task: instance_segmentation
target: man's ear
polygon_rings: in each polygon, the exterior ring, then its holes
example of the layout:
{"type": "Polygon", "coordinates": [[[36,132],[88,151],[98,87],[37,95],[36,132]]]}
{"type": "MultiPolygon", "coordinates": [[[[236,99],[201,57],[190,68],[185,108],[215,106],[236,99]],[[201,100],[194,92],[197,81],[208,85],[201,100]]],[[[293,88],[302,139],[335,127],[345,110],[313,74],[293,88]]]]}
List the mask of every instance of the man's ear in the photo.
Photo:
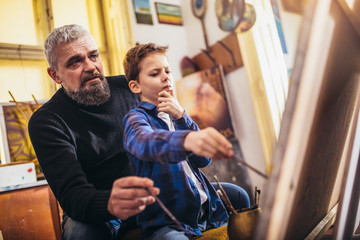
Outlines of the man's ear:
{"type": "Polygon", "coordinates": [[[62,82],[59,78],[58,74],[56,73],[58,72],[53,69],[49,67],[50,68],[47,68],[48,75],[58,84],[61,84],[62,82]]]}
{"type": "Polygon", "coordinates": [[[140,94],[141,93],[141,89],[139,85],[138,81],[134,80],[130,80],[129,83],[129,87],[132,92],[136,94],[140,94]]]}

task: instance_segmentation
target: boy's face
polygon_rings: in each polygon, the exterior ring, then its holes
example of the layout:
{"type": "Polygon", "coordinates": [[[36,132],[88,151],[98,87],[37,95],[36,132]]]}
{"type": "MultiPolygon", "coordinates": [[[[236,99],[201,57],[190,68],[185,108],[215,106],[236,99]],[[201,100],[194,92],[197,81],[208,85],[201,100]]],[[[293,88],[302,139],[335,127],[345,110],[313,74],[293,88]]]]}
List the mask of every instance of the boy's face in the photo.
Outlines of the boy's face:
{"type": "Polygon", "coordinates": [[[156,105],[158,104],[158,93],[162,91],[168,91],[172,96],[173,86],[173,77],[171,73],[170,69],[166,55],[154,53],[146,57],[141,61],[140,65],[139,80],[137,81],[132,80],[129,84],[131,90],[139,95],[141,101],[144,101],[152,103],[156,105]]]}

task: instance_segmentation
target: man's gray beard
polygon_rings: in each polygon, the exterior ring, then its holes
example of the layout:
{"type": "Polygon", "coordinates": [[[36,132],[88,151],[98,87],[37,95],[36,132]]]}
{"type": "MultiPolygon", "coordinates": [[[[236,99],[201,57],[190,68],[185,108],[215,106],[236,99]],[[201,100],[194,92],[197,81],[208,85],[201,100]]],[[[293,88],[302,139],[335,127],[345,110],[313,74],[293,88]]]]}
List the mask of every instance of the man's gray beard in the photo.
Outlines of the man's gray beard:
{"type": "Polygon", "coordinates": [[[76,91],[68,90],[66,92],[69,96],[72,99],[78,103],[82,105],[89,106],[98,106],[108,101],[110,97],[110,89],[107,81],[105,77],[104,80],[99,84],[98,82],[96,85],[92,86],[88,89],[84,89],[80,87],[80,89],[76,91]]]}

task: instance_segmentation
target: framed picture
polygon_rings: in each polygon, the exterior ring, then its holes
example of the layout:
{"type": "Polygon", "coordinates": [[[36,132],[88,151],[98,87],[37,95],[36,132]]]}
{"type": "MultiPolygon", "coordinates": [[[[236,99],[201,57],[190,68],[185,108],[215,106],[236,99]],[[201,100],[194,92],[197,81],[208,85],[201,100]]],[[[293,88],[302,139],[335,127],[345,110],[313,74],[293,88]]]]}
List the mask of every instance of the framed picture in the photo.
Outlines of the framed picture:
{"type": "Polygon", "coordinates": [[[149,0],[133,0],[133,3],[135,15],[137,23],[144,24],[153,25],[152,15],[151,14],[149,0]]]}
{"type": "Polygon", "coordinates": [[[159,23],[169,24],[176,25],[183,25],[182,18],[181,10],[180,6],[176,5],[167,4],[161,3],[157,3],[156,1],[155,5],[159,23]]]}
{"type": "Polygon", "coordinates": [[[11,102],[7,103],[0,103],[0,119],[1,141],[2,143],[0,153],[1,151],[1,163],[12,163],[34,161],[37,169],[37,173],[41,172],[40,171],[36,157],[36,155],[31,143],[28,132],[28,122],[32,114],[35,110],[41,106],[44,101],[41,101],[41,103],[20,102],[14,103],[11,102]]]}

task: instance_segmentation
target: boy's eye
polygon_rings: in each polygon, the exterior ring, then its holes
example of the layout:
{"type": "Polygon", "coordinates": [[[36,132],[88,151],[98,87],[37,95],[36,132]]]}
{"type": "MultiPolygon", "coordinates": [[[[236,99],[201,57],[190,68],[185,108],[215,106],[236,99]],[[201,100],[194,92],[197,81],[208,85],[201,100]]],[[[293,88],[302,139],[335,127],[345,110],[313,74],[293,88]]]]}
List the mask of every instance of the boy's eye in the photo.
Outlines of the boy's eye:
{"type": "Polygon", "coordinates": [[[150,74],[150,76],[154,77],[158,75],[158,73],[154,73],[150,74]]]}

